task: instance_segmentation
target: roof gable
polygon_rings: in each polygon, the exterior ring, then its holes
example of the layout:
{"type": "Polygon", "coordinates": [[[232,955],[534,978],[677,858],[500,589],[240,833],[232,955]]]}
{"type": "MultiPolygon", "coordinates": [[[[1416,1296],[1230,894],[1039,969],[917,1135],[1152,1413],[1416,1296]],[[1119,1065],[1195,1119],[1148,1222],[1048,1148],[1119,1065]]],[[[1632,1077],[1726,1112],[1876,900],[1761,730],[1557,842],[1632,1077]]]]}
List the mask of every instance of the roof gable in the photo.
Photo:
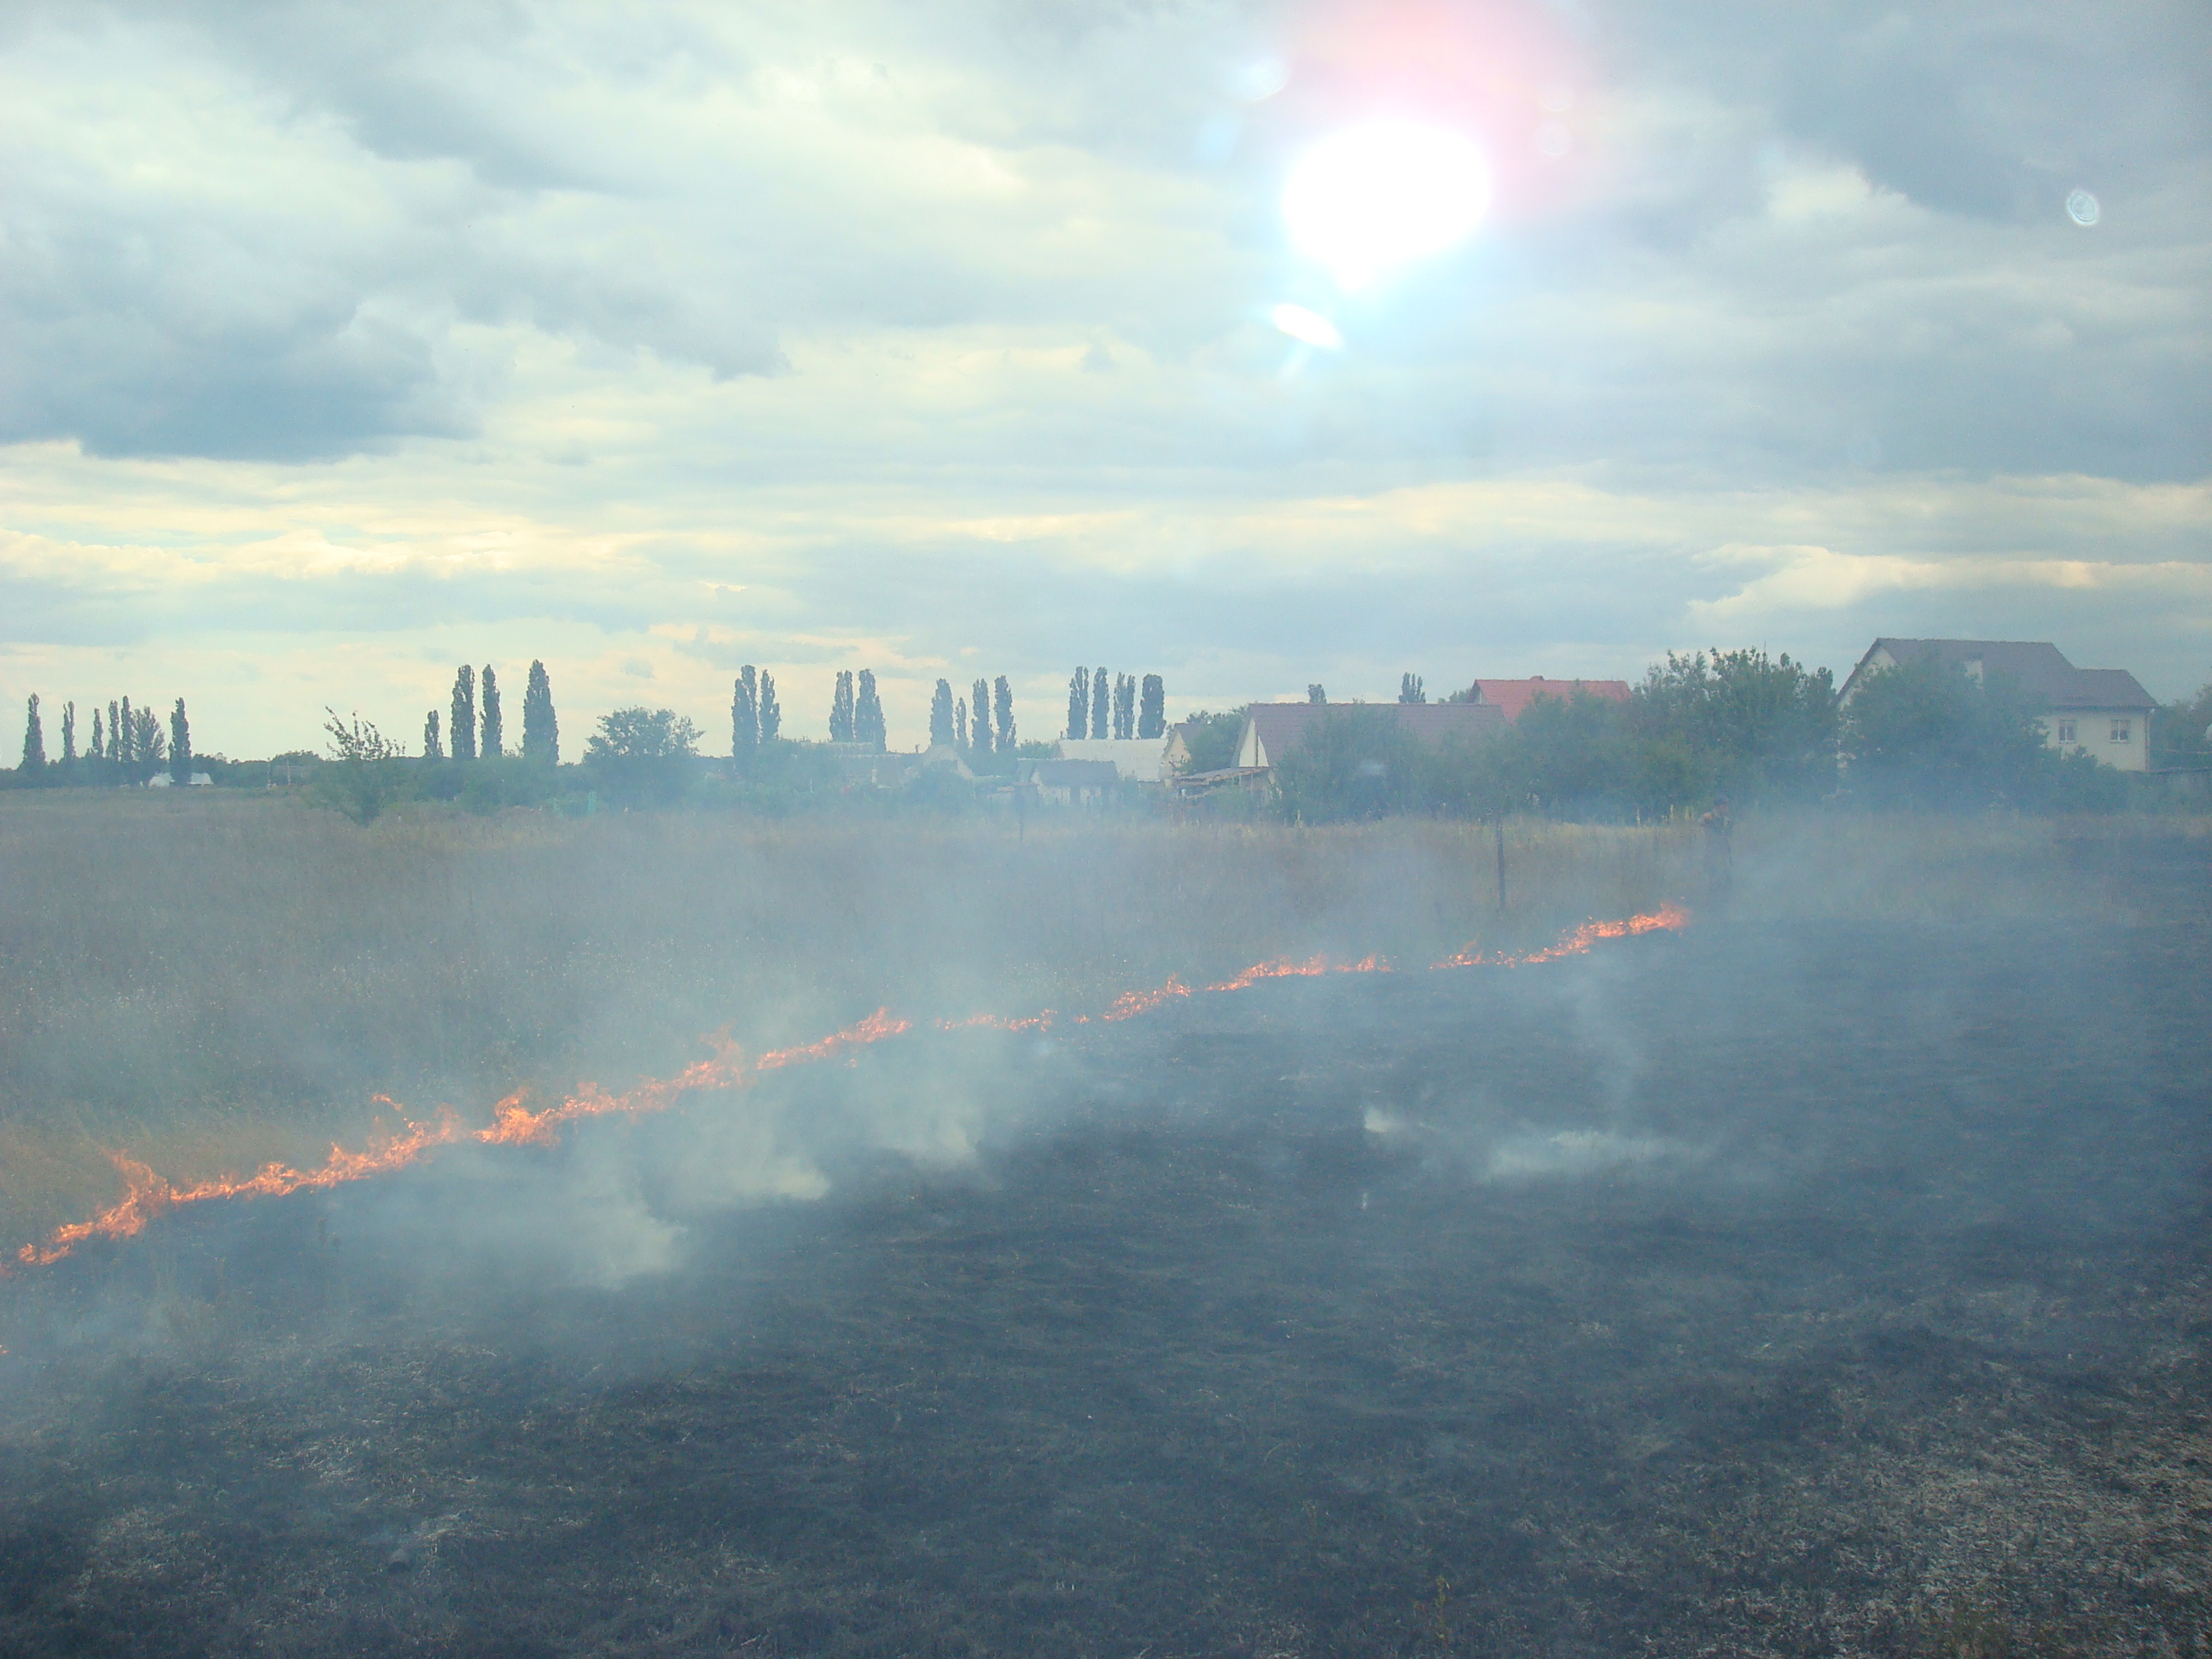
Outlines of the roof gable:
{"type": "Polygon", "coordinates": [[[2027,699],[2049,708],[2148,709],[2155,703],[2130,672],[2121,669],[2076,669],[2051,642],[1880,637],[1874,641],[1842,689],[1846,696],[1879,655],[1900,664],[1931,661],[2006,682],[2027,699]]]}

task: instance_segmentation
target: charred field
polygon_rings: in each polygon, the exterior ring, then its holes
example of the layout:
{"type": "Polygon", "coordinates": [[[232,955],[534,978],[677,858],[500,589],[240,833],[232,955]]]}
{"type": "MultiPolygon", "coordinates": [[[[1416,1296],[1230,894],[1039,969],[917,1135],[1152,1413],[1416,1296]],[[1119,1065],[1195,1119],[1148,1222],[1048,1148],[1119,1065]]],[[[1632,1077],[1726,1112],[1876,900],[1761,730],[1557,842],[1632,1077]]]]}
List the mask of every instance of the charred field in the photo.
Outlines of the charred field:
{"type": "Polygon", "coordinates": [[[11,1654],[988,1654],[1648,1653],[2203,1654],[2212,1638],[2205,1034],[2212,1020],[2212,928],[2167,923],[1714,922],[1534,968],[1276,981],[1067,1037],[934,1033],[668,1119],[586,1126],[557,1148],[453,1156],[363,1188],[183,1212],[11,1286],[0,1469],[0,1650],[11,1654]],[[687,1185],[743,1116],[756,1164],[767,1136],[818,1178],[732,1203],[687,1185]],[[898,1146],[854,1127],[896,1101],[928,1102],[927,1136],[898,1146]]]}

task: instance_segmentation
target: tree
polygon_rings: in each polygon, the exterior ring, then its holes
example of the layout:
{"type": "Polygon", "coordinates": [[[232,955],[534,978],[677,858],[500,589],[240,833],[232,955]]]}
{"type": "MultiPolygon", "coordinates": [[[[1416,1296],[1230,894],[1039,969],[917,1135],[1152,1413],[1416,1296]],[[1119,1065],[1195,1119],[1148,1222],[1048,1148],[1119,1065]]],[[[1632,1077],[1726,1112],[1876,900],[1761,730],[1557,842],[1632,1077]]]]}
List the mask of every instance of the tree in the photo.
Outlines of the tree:
{"type": "Polygon", "coordinates": [[[169,717],[170,774],[173,785],[189,786],[191,776],[192,751],[185,699],[178,697],[169,717]]]}
{"type": "Polygon", "coordinates": [[[1164,737],[1166,729],[1164,680],[1159,674],[1146,674],[1143,678],[1139,699],[1139,709],[1137,735],[1141,739],[1156,739],[1164,737]]]}
{"type": "Polygon", "coordinates": [[[780,735],[781,712],[773,676],[763,671],[760,677],[759,711],[760,737],[763,745],[776,742],[780,735]]]}
{"type": "Polygon", "coordinates": [[[64,765],[72,765],[77,758],[76,738],[76,709],[73,700],[65,703],[61,720],[61,729],[63,747],[62,760],[64,765]]]}
{"type": "Polygon", "coordinates": [[[759,744],[759,727],[756,672],[752,665],[745,665],[733,682],[733,691],[731,708],[732,727],[731,755],[738,772],[749,770],[757,756],[759,744]]]}
{"type": "Polygon", "coordinates": [[[526,681],[523,719],[523,756],[526,760],[550,767],[558,766],[559,750],[557,720],[548,675],[542,661],[532,659],[526,681]]]}
{"type": "Polygon", "coordinates": [[[164,763],[167,752],[167,738],[161,722],[149,708],[135,710],[134,751],[137,757],[135,781],[143,783],[164,763]]]}
{"type": "Polygon", "coordinates": [[[373,821],[404,793],[405,780],[397,763],[404,751],[356,714],[343,720],[327,706],[325,731],[333,764],[317,768],[310,787],[310,798],[362,825],[373,821]]]}
{"type": "Polygon", "coordinates": [[[952,744],[955,737],[952,695],[948,679],[939,678],[936,682],[933,693],[930,714],[930,744],[932,747],[952,744]]]}
{"type": "Polygon", "coordinates": [[[854,674],[849,671],[840,671],[836,675],[830,720],[830,741],[836,743],[854,742],[855,704],[854,674]]]}
{"type": "Polygon", "coordinates": [[[1094,670],[1091,678],[1091,704],[1089,735],[1094,739],[1108,738],[1109,731],[1111,687],[1108,678],[1108,670],[1103,665],[1094,670]]]}
{"type": "Polygon", "coordinates": [[[494,667],[487,664],[481,672],[481,736],[478,752],[484,758],[496,758],[503,754],[503,724],[501,699],[494,667]]]}
{"type": "Polygon", "coordinates": [[[954,708],[953,744],[957,749],[965,750],[969,747],[968,703],[965,696],[956,699],[954,708]]]}
{"type": "Polygon", "coordinates": [[[1827,670],[1808,671],[1785,654],[1771,659],[1762,649],[1714,649],[1682,656],[1669,652],[1664,665],[1655,665],[1632,696],[1628,714],[1644,775],[1632,787],[1649,805],[1686,804],[1717,795],[1737,800],[1826,796],[1835,789],[1838,718],[1832,677],[1827,670]]]}
{"type": "Polygon", "coordinates": [[[1017,738],[1012,696],[1008,678],[1003,675],[996,678],[994,687],[994,699],[996,730],[997,752],[1012,757],[1017,751],[1017,738]]]}
{"type": "Polygon", "coordinates": [[[1288,817],[1309,823],[1378,817],[1417,804],[1422,757],[1388,705],[1332,708],[1310,720],[1300,737],[1273,769],[1281,809],[1288,817]]]}
{"type": "Polygon", "coordinates": [[[1069,681],[1068,716],[1066,736],[1071,739],[1084,739],[1089,728],[1089,669],[1079,666],[1069,681]]]}
{"type": "Polygon", "coordinates": [[[94,764],[96,776],[98,768],[104,764],[106,759],[105,741],[101,712],[95,704],[93,717],[93,728],[88,757],[94,764]]]}
{"type": "Polygon", "coordinates": [[[445,756],[441,733],[441,715],[437,709],[434,708],[427,712],[423,732],[422,757],[427,760],[443,760],[445,756]]]}
{"type": "Polygon", "coordinates": [[[1127,740],[1135,737],[1137,678],[1132,674],[1117,673],[1115,679],[1112,718],[1113,734],[1116,739],[1127,740]]]}
{"type": "Polygon", "coordinates": [[[696,753],[697,733],[691,721],[666,708],[651,710],[637,705],[602,715],[583,761],[599,785],[617,799],[637,802],[674,799],[689,786],[690,760],[696,753]]]}
{"type": "Polygon", "coordinates": [[[2149,734],[2152,765],[2160,768],[2196,768],[2212,764],[2212,684],[2206,684],[2191,698],[2161,705],[2154,716],[2149,734]]]}
{"type": "Polygon", "coordinates": [[[1219,713],[1201,711],[1190,715],[1182,723],[1185,747],[1190,757],[1186,773],[1205,773],[1234,767],[1246,714],[1243,708],[1219,713]]]}
{"type": "Polygon", "coordinates": [[[474,675],[472,668],[464,664],[457,672],[452,693],[447,735],[452,757],[458,762],[476,759],[477,719],[474,675]]]}
{"type": "Polygon", "coordinates": [[[863,670],[859,674],[858,693],[854,718],[854,740],[869,744],[880,751],[887,746],[887,728],[873,672],[863,670]]]}
{"type": "Polygon", "coordinates": [[[1310,704],[1326,704],[1327,697],[1323,685],[1318,683],[1309,684],[1307,690],[1307,700],[1310,704]]]}
{"type": "Polygon", "coordinates": [[[137,729],[130,701],[126,696],[120,700],[119,713],[116,702],[110,703],[111,726],[110,757],[122,770],[127,781],[129,770],[136,763],[135,745],[137,729]]]}
{"type": "Polygon", "coordinates": [[[970,738],[971,751],[979,758],[988,758],[994,753],[996,746],[992,728],[991,687],[987,679],[979,678],[972,683],[969,702],[972,714],[970,738]]]}
{"type": "Polygon", "coordinates": [[[2096,793],[2096,763],[2081,757],[2060,757],[2046,746],[2040,715],[1997,677],[1975,681],[1960,667],[1930,657],[1873,672],[1858,684],[1842,718],[1850,793],[1873,804],[1943,809],[1976,808],[1995,804],[2042,805],[2060,798],[2096,793]]]}
{"type": "Polygon", "coordinates": [[[46,760],[40,714],[40,699],[35,693],[27,699],[26,727],[19,769],[20,775],[27,780],[43,775],[46,766],[46,760]]]}
{"type": "Polygon", "coordinates": [[[1423,677],[1411,672],[1401,673],[1401,684],[1397,702],[1407,704],[1425,704],[1427,701],[1425,692],[1423,677]]]}

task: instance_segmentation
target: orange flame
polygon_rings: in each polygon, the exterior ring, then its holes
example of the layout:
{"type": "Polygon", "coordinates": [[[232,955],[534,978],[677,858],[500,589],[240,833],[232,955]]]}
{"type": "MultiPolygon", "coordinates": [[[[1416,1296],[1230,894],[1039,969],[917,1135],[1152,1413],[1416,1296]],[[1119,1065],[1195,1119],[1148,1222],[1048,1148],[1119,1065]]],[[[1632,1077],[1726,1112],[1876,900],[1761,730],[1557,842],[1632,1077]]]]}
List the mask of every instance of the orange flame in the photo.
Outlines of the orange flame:
{"type": "MultiPolygon", "coordinates": [[[[587,1083],[555,1105],[532,1112],[521,1090],[496,1103],[489,1127],[465,1133],[451,1109],[442,1107],[430,1122],[413,1122],[386,1096],[372,1097],[398,1115],[404,1128],[354,1152],[334,1144],[323,1166],[307,1171],[272,1163],[248,1177],[222,1177],[179,1188],[123,1153],[110,1154],[126,1188],[123,1198],[92,1218],[57,1228],[44,1245],[25,1244],[16,1258],[27,1266],[50,1266],[91,1239],[134,1237],[161,1214],[188,1205],[220,1199],[281,1196],[328,1188],[403,1169],[436,1148],[468,1140],[491,1146],[549,1145],[566,1122],[615,1115],[635,1115],[667,1110],[690,1092],[747,1087],[763,1073],[829,1059],[913,1031],[914,1024],[883,1010],[811,1044],[769,1051],[749,1065],[725,1031],[710,1039],[715,1053],[667,1079],[649,1079],[617,1096],[587,1083]]],[[[1526,954],[1468,952],[1436,963],[1433,969],[1530,965],[1586,953],[1596,942],[1686,927],[1687,912],[1671,902],[1654,913],[1583,924],[1545,949],[1526,954]]],[[[1333,963],[1322,955],[1301,962],[1281,959],[1255,964],[1232,978],[1205,988],[1210,993],[1237,991],[1274,978],[1394,971],[1389,963],[1372,954],[1358,963],[1333,963]]],[[[1194,994],[1174,975],[1161,988],[1125,994],[1097,1018],[1101,1021],[1126,1020],[1194,994]]],[[[1023,1019],[979,1014],[963,1021],[937,1020],[939,1030],[985,1029],[1013,1031],[1049,1029],[1055,1014],[1047,1011],[1023,1019]]]]}

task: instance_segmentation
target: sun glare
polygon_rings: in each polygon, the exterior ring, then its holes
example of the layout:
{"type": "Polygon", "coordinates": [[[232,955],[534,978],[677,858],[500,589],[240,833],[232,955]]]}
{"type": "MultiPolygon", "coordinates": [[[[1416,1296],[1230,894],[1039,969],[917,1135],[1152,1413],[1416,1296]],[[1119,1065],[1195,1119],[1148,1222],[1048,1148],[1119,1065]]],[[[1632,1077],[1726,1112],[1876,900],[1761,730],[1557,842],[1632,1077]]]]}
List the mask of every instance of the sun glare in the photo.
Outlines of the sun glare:
{"type": "Polygon", "coordinates": [[[1394,268],[1448,251],[1473,235],[1490,204],[1490,173],[1485,155],[1471,137],[1448,130],[1405,122],[1381,121],[1340,132],[1313,145],[1293,166],[1283,191],[1282,208],[1295,246],[1328,267],[1346,291],[1358,289],[1394,268]]]}

